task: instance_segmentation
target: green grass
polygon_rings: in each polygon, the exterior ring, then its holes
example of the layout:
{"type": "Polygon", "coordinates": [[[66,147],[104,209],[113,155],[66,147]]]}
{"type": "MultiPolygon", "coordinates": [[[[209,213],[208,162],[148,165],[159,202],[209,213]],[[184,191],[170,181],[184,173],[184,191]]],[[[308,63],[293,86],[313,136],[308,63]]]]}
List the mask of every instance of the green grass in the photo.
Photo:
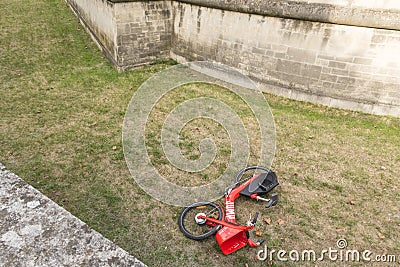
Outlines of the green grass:
{"type": "MultiPolygon", "coordinates": [[[[245,248],[228,257],[223,256],[213,239],[198,242],[186,239],[180,232],[176,223],[180,209],[162,204],[149,196],[136,185],[125,164],[121,140],[122,124],[126,107],[137,88],[153,74],[169,66],[169,62],[161,62],[119,74],[103,56],[63,1],[3,0],[0,4],[0,76],[1,84],[0,125],[0,162],[78,217],[150,266],[246,266],[267,266],[267,262],[256,262],[257,249],[245,248]]],[[[337,239],[343,237],[348,240],[350,248],[371,250],[377,253],[399,254],[400,240],[399,228],[400,220],[394,216],[399,214],[400,122],[398,118],[382,117],[318,106],[266,95],[275,117],[277,132],[277,149],[273,167],[278,174],[281,184],[277,190],[280,194],[280,203],[271,210],[265,210],[262,204],[239,198],[237,207],[238,217],[241,223],[257,210],[261,212],[259,227],[271,248],[288,250],[313,248],[317,250],[335,246],[337,239]],[[264,220],[269,217],[272,222],[269,226],[264,220]],[[284,224],[277,224],[278,219],[283,220],[284,224]]],[[[159,146],[159,124],[171,105],[186,98],[206,94],[218,94],[238,108],[237,112],[252,126],[251,114],[233,98],[216,88],[199,85],[190,85],[191,94],[183,94],[179,89],[153,112],[154,122],[146,133],[147,144],[153,156],[153,162],[162,170],[168,165],[159,146]]],[[[197,121],[182,132],[180,148],[187,157],[196,158],[199,138],[211,135],[221,144],[221,155],[211,172],[198,175],[196,182],[201,183],[215,177],[229,152],[223,129],[211,122],[197,121]],[[205,124],[198,136],[192,134],[192,129],[205,124]]],[[[253,147],[257,148],[257,134],[251,137],[253,147]]]]}
{"type": "Polygon", "coordinates": [[[256,134],[250,136],[250,157],[249,162],[253,165],[257,164],[257,160],[259,155],[259,148],[256,141],[260,139],[257,129],[257,123],[254,117],[247,107],[244,101],[227,89],[218,86],[205,83],[195,83],[177,87],[172,90],[156,104],[149,117],[147,124],[146,131],[147,149],[153,164],[157,166],[161,174],[173,183],[185,186],[197,186],[211,182],[225,171],[227,163],[231,154],[230,140],[227,131],[219,124],[211,119],[203,118],[196,118],[184,126],[180,134],[180,146],[182,155],[191,160],[197,160],[200,156],[200,151],[199,149],[200,141],[206,138],[211,138],[215,143],[217,150],[216,156],[213,162],[204,171],[200,171],[189,175],[185,171],[174,168],[171,171],[171,166],[167,158],[163,153],[161,143],[161,132],[163,123],[167,116],[176,106],[188,100],[203,97],[208,97],[219,99],[223,102],[231,107],[242,120],[247,129],[249,129],[256,134]]]}

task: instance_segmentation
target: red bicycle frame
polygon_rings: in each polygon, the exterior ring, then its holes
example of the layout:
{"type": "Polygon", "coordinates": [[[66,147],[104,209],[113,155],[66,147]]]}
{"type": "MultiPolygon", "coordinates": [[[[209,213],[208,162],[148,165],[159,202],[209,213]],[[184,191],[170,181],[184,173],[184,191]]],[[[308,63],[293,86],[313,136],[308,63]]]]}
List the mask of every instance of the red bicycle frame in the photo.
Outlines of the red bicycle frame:
{"type": "MultiPolygon", "coordinates": [[[[247,226],[240,225],[236,222],[235,213],[235,200],[240,196],[240,192],[261,174],[258,174],[249,179],[245,182],[235,187],[228,190],[225,196],[225,212],[223,215],[222,220],[218,220],[213,218],[202,215],[200,215],[196,218],[206,220],[206,224],[212,227],[219,225],[223,227],[216,233],[216,238],[221,248],[222,252],[226,255],[231,253],[247,245],[251,247],[255,247],[260,245],[263,241],[263,240],[256,242],[252,241],[249,237],[248,231],[253,229],[255,225],[258,216],[258,212],[252,222],[248,222],[247,226]]],[[[268,200],[260,197],[256,194],[252,194],[250,197],[254,199],[268,200]]]]}
{"type": "Polygon", "coordinates": [[[225,194],[225,211],[216,203],[204,201],[195,203],[184,208],[178,220],[179,228],[186,237],[196,240],[202,240],[215,234],[218,243],[222,251],[225,255],[229,254],[247,245],[251,247],[259,246],[263,241],[254,242],[250,238],[249,231],[254,228],[258,217],[258,211],[252,221],[248,221],[246,225],[240,225],[236,222],[235,211],[235,201],[240,195],[254,199],[268,202],[266,208],[276,205],[278,201],[278,196],[276,193],[272,194],[268,200],[259,196],[266,194],[279,184],[275,173],[264,167],[260,166],[250,166],[240,170],[236,175],[234,180],[235,184],[228,189],[225,194]],[[257,174],[240,183],[241,178],[246,171],[259,169],[266,172],[257,174]],[[211,211],[201,213],[201,209],[212,207],[211,211]],[[194,223],[192,215],[186,216],[194,210],[194,223]],[[218,211],[218,217],[216,217],[215,211],[218,211]],[[193,232],[193,222],[196,229],[193,232]],[[201,229],[204,225],[207,229],[201,229]],[[195,209],[200,210],[198,213],[195,209]]]}

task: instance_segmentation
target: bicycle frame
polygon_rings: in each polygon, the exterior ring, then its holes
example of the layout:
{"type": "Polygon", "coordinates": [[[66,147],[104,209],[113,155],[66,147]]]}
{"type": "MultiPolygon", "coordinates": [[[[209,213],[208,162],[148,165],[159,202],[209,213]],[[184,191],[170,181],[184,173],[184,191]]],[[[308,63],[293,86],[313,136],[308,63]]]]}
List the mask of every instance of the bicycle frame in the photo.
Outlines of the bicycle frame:
{"type": "MultiPolygon", "coordinates": [[[[206,224],[212,227],[219,225],[223,227],[216,233],[216,238],[221,248],[222,252],[226,255],[231,253],[247,245],[251,247],[255,247],[260,245],[263,241],[253,242],[249,237],[248,231],[252,230],[255,226],[258,214],[257,212],[253,221],[248,223],[246,226],[240,225],[236,222],[235,213],[235,200],[240,196],[240,192],[247,186],[255,179],[261,174],[258,174],[249,179],[245,182],[235,187],[228,190],[225,197],[225,212],[223,215],[222,220],[219,220],[202,215],[200,215],[196,218],[206,220],[206,224]]],[[[251,198],[257,199],[258,195],[254,193],[251,198]]]]}
{"type": "Polygon", "coordinates": [[[266,208],[276,205],[278,201],[278,195],[275,193],[271,195],[269,199],[258,196],[266,194],[279,184],[277,178],[276,174],[267,168],[260,166],[250,166],[240,170],[235,177],[233,186],[229,187],[225,194],[224,202],[225,204],[225,210],[217,203],[205,201],[194,203],[184,208],[179,217],[178,222],[179,227],[183,234],[187,237],[194,240],[202,240],[214,235],[222,251],[225,255],[229,254],[247,245],[254,247],[261,245],[263,240],[255,242],[250,239],[249,231],[254,228],[258,217],[258,211],[252,221],[248,221],[246,225],[240,225],[236,222],[235,209],[235,201],[239,196],[243,196],[267,202],[266,208]],[[250,170],[256,170],[258,169],[265,172],[257,174],[241,183],[239,182],[244,173],[250,170]],[[212,211],[201,212],[201,210],[210,206],[212,211]],[[192,215],[186,217],[195,209],[200,210],[200,212],[194,210],[194,222],[192,215]],[[190,226],[194,224],[196,229],[195,232],[190,226]]]}

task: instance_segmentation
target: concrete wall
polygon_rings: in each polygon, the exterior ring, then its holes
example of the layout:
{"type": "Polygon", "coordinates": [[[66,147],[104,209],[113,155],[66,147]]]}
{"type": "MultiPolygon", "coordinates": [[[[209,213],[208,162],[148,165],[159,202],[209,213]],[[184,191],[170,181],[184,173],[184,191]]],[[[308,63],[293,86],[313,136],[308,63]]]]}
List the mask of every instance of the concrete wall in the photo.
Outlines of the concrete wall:
{"type": "Polygon", "coordinates": [[[241,0],[227,1],[205,0],[148,1],[132,0],[67,0],[75,9],[81,18],[91,30],[120,70],[151,62],[156,59],[171,57],[179,61],[198,60],[214,60],[238,68],[255,80],[259,81],[265,91],[296,99],[310,101],[327,105],[373,113],[400,116],[400,1],[385,0],[379,1],[343,0],[299,0],[295,1],[281,0],[241,0]]]}

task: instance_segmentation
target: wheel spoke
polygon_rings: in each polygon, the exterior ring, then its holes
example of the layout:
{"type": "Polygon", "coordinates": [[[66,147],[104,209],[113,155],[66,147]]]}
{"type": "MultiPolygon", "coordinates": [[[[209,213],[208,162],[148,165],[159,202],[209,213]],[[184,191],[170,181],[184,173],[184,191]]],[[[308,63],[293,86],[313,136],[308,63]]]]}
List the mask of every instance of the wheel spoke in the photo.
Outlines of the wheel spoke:
{"type": "Polygon", "coordinates": [[[211,217],[210,214],[212,214],[212,218],[221,219],[223,214],[221,208],[217,204],[210,202],[200,202],[192,205],[188,207],[183,210],[178,222],[180,229],[184,234],[186,236],[192,239],[199,240],[206,238],[214,234],[219,230],[219,226],[210,226],[205,223],[197,223],[200,221],[195,219],[197,215],[201,213],[202,215],[206,214],[206,217],[211,217]]]}

